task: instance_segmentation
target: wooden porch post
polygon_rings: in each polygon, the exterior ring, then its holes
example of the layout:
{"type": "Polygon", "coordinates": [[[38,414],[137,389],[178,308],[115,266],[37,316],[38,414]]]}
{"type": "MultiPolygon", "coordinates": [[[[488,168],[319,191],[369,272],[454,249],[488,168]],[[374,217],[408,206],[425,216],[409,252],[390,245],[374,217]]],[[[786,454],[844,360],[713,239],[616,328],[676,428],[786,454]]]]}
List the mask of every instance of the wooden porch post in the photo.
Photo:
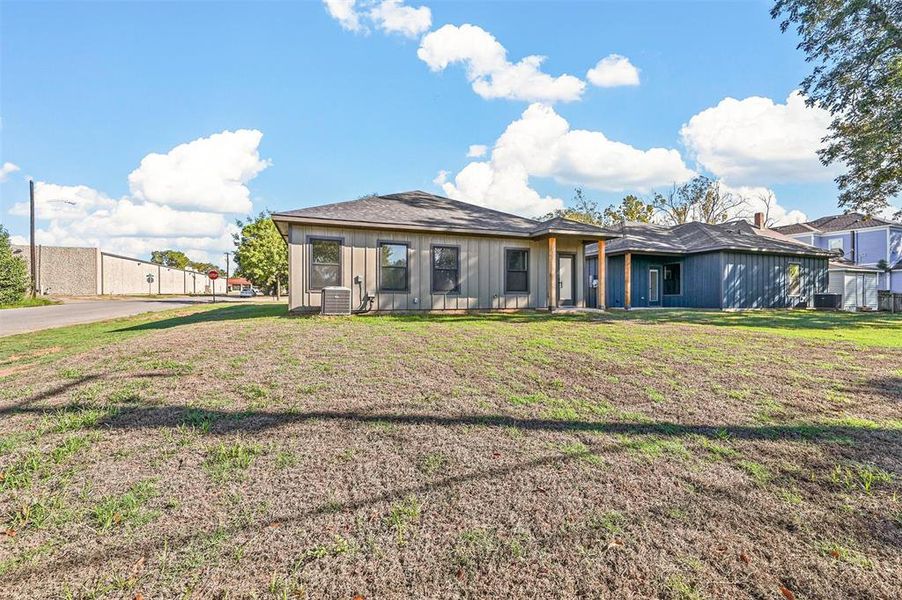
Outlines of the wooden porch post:
{"type": "Polygon", "coordinates": [[[547,293],[548,307],[550,312],[557,306],[557,297],[558,285],[556,251],[556,237],[548,237],[548,289],[547,293]]]}
{"type": "Polygon", "coordinates": [[[631,253],[625,253],[624,274],[624,308],[628,311],[631,307],[631,253]]]}
{"type": "Polygon", "coordinates": [[[598,286],[596,290],[596,308],[604,310],[606,307],[606,252],[605,240],[601,239],[596,243],[598,244],[597,261],[597,268],[598,286]]]}

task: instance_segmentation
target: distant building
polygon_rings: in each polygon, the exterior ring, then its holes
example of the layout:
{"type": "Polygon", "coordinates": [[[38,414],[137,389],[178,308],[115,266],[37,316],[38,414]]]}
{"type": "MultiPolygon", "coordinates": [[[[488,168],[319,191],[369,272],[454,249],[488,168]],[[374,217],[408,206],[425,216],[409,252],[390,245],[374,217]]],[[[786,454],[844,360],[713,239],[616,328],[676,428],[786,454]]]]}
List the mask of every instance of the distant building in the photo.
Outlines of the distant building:
{"type": "Polygon", "coordinates": [[[241,277],[231,277],[227,279],[227,292],[239,292],[252,289],[252,283],[248,279],[241,277]]]}
{"type": "Polygon", "coordinates": [[[895,222],[866,216],[858,213],[826,216],[809,222],[776,227],[774,230],[794,239],[819,248],[841,252],[842,262],[852,265],[868,267],[877,272],[877,263],[883,259],[891,269],[887,272],[879,272],[878,281],[879,289],[902,293],[902,223],[895,222]]]}

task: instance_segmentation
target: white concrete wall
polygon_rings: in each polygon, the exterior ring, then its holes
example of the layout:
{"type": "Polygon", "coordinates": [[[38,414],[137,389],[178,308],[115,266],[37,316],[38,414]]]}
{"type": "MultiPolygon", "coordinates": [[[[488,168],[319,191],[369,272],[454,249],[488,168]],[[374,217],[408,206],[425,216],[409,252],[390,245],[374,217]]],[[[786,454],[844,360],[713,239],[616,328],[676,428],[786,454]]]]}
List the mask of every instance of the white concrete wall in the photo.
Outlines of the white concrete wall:
{"type": "MultiPolygon", "coordinates": [[[[341,285],[352,289],[352,304],[355,309],[366,294],[375,296],[374,310],[454,310],[547,308],[548,242],[544,240],[354,229],[292,225],[289,230],[289,309],[294,310],[316,309],[320,306],[321,292],[310,289],[308,276],[309,254],[309,237],[342,238],[341,285]],[[377,271],[377,250],[379,241],[395,241],[409,244],[408,266],[409,272],[409,290],[405,292],[383,292],[378,290],[377,271]],[[431,245],[457,245],[460,249],[460,293],[433,293],[431,289],[431,245]],[[504,248],[525,248],[529,250],[529,292],[525,294],[506,294],[504,288],[504,248]],[[357,275],[362,280],[360,285],[353,283],[357,275]]],[[[557,252],[576,254],[576,306],[585,306],[584,281],[585,264],[583,242],[577,239],[557,238],[557,252]]]]}
{"type": "MultiPolygon", "coordinates": [[[[168,295],[211,294],[213,289],[213,283],[205,273],[198,273],[166,267],[142,260],[110,254],[102,253],[102,295],[138,295],[157,294],[168,295]],[[147,274],[153,274],[154,280],[152,284],[147,283],[147,274]]],[[[225,278],[219,278],[215,284],[217,294],[225,294],[225,278]]]]}

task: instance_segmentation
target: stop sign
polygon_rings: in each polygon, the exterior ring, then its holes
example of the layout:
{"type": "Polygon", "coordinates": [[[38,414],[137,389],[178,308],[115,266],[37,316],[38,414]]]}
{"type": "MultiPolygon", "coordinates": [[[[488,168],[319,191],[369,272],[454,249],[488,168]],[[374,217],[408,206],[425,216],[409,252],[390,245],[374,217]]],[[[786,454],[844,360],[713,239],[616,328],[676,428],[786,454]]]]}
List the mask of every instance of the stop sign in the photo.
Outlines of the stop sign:
{"type": "Polygon", "coordinates": [[[217,270],[212,270],[208,272],[208,277],[212,280],[216,280],[219,276],[219,274],[217,270]]]}

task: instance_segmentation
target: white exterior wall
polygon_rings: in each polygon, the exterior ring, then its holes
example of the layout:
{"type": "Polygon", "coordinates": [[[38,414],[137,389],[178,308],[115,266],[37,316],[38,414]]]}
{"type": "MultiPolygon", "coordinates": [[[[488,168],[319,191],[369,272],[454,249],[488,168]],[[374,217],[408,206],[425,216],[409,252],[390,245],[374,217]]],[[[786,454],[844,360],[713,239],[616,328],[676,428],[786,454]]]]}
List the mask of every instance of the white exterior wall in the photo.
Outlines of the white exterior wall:
{"type": "MultiPolygon", "coordinates": [[[[289,230],[289,310],[311,310],[320,307],[322,293],[310,290],[308,276],[310,237],[341,238],[341,285],[352,289],[352,308],[359,306],[362,296],[369,294],[376,298],[372,309],[382,311],[403,310],[471,310],[547,308],[548,241],[524,239],[325,227],[291,224],[289,230]],[[377,278],[377,248],[380,241],[409,243],[408,268],[409,292],[379,292],[377,278]],[[451,245],[460,247],[460,293],[433,293],[431,289],[431,245],[451,245]],[[525,294],[504,294],[504,252],[505,248],[525,248],[529,250],[529,292],[525,294]],[[361,285],[353,283],[356,276],[361,278],[361,285]]],[[[585,265],[584,246],[581,240],[558,237],[557,252],[576,254],[576,306],[585,306],[584,279],[585,265]]]]}
{"type": "MultiPolygon", "coordinates": [[[[165,267],[148,261],[109,254],[101,253],[101,268],[102,278],[101,293],[105,295],[139,295],[156,294],[169,295],[212,294],[213,283],[205,274],[165,267]],[[150,273],[154,276],[153,284],[148,284],[146,276],[150,273]]],[[[216,294],[224,294],[226,286],[225,278],[221,277],[215,281],[216,294]]]]}
{"type": "Polygon", "coordinates": [[[859,308],[878,309],[878,274],[870,272],[830,270],[829,275],[829,293],[842,294],[842,303],[843,309],[853,311],[859,308]]]}

